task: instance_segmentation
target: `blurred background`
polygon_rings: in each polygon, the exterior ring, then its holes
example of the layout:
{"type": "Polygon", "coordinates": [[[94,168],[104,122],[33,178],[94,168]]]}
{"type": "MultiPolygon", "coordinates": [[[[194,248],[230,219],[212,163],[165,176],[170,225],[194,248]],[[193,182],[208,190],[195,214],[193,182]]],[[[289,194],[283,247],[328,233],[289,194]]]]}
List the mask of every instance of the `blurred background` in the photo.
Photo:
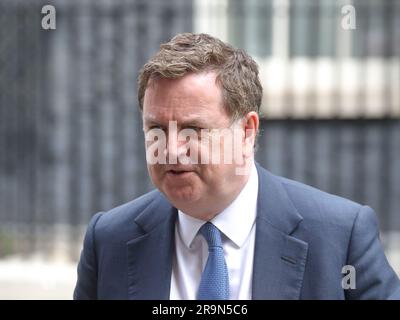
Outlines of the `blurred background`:
{"type": "Polygon", "coordinates": [[[140,114],[137,109],[136,82],[139,69],[158,49],[159,45],[180,32],[207,32],[246,50],[259,62],[264,91],[260,144],[257,160],[273,173],[294,179],[371,206],[378,214],[382,241],[392,266],[400,275],[400,0],[290,0],[69,0],[62,1],[0,0],[0,299],[70,299],[76,278],[76,266],[86,225],[94,213],[106,210],[135,198],[152,188],[147,174],[140,114]],[[41,8],[48,3],[56,8],[56,30],[43,30],[41,8]],[[355,18],[351,11],[341,11],[344,5],[353,6],[355,18]]]}

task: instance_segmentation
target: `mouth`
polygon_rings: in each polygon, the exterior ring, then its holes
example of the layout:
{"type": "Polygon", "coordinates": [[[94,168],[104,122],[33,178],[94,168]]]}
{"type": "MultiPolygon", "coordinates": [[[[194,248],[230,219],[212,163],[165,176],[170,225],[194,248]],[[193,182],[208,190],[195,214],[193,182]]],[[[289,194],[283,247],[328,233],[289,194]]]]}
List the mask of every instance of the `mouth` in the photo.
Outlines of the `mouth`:
{"type": "Polygon", "coordinates": [[[189,175],[193,173],[193,171],[185,170],[168,170],[167,173],[167,175],[174,177],[184,177],[189,175]]]}
{"type": "Polygon", "coordinates": [[[166,172],[171,174],[178,175],[179,175],[191,172],[192,171],[177,170],[169,170],[166,172]]]}

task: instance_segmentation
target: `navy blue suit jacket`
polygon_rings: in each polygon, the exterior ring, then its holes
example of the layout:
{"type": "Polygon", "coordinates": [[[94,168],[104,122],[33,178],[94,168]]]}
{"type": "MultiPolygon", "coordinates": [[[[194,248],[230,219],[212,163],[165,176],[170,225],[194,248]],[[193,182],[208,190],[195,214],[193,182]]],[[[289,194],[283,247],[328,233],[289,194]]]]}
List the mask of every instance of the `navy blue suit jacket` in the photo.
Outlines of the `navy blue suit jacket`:
{"type": "MultiPolygon", "coordinates": [[[[372,209],[291,180],[276,176],[257,165],[259,184],[256,225],[256,235],[252,290],[252,299],[400,299],[400,281],[388,263],[379,240],[377,219],[372,209]],[[342,268],[345,264],[354,266],[356,273],[356,289],[342,289],[342,268]]],[[[159,191],[153,191],[135,200],[104,213],[98,213],[92,219],[87,229],[78,269],[78,278],[74,294],[74,299],[169,299],[174,243],[174,229],[177,211],[159,191]]]]}

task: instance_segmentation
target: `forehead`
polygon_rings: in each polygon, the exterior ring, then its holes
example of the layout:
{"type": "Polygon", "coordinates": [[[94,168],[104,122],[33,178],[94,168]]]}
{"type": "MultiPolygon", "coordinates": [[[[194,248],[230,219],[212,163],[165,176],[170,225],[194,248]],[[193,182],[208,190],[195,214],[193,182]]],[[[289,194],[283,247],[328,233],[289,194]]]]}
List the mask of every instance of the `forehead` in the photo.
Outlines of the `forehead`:
{"type": "Polygon", "coordinates": [[[174,79],[158,78],[150,81],[146,90],[143,105],[143,117],[145,121],[156,120],[180,120],[193,118],[216,117],[227,116],[225,108],[223,106],[222,92],[220,87],[216,80],[216,74],[213,72],[205,73],[191,73],[180,78],[174,79]]]}

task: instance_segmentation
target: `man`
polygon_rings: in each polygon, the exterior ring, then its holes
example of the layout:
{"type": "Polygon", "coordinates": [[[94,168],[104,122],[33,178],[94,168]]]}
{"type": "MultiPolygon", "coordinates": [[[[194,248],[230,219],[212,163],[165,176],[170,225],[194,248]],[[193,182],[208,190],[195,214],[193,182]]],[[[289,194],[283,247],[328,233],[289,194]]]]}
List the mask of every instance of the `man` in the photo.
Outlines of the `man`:
{"type": "Polygon", "coordinates": [[[133,201],[93,217],[88,227],[78,268],[78,279],[74,294],[75,299],[383,299],[400,297],[400,281],[388,263],[378,238],[377,220],[372,209],[299,183],[273,175],[254,162],[254,150],[259,124],[258,114],[261,103],[262,91],[256,63],[244,52],[236,49],[209,35],[188,33],[178,35],[162,46],[160,50],[143,68],[139,77],[139,104],[142,112],[149,174],[157,189],[133,201]]]}

